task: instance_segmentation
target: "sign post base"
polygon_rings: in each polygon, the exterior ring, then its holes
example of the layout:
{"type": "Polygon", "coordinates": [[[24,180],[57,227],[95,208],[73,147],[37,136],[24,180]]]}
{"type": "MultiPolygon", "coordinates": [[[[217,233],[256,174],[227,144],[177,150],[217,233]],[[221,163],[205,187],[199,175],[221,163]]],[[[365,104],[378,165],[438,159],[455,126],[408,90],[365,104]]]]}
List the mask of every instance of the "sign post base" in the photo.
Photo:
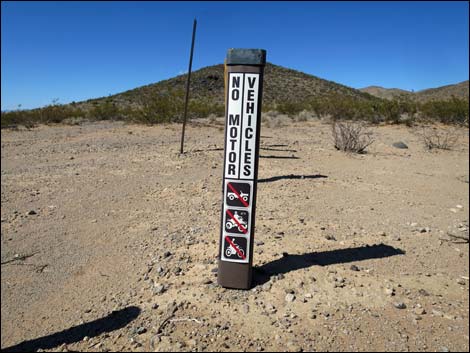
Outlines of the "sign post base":
{"type": "Polygon", "coordinates": [[[243,289],[250,289],[252,284],[252,268],[251,264],[246,264],[223,261],[219,260],[218,263],[218,284],[224,288],[243,289]]]}

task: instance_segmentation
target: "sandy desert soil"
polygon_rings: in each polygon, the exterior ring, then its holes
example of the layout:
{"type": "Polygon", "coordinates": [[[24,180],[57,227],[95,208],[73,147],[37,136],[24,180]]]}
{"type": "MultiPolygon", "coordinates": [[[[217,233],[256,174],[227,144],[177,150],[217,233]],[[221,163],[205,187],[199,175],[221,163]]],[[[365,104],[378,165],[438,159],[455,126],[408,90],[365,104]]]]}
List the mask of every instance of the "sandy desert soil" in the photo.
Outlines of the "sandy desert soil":
{"type": "Polygon", "coordinates": [[[80,126],[43,126],[27,131],[1,130],[1,347],[10,350],[110,351],[302,351],[469,351],[469,244],[447,235],[468,236],[469,185],[468,130],[462,129],[459,145],[452,151],[428,152],[407,126],[374,127],[377,142],[363,155],[347,155],[332,148],[330,128],[325,122],[313,121],[263,125],[262,131],[254,260],[256,285],[249,291],[222,289],[216,283],[220,217],[223,155],[223,130],[221,120],[191,125],[187,130],[187,154],[178,156],[180,125],[146,127],[115,122],[86,123],[80,126]],[[396,140],[408,143],[408,150],[391,147],[396,140]]]}

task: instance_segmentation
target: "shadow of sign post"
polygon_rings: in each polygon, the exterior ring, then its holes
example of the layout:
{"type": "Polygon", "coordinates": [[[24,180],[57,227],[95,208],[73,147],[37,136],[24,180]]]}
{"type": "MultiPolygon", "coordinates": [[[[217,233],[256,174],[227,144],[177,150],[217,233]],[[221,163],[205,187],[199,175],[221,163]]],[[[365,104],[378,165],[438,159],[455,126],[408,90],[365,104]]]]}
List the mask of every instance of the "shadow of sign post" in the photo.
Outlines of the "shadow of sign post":
{"type": "Polygon", "coordinates": [[[49,335],[23,342],[11,347],[2,348],[1,352],[32,352],[41,349],[52,349],[63,344],[70,344],[81,341],[86,336],[90,338],[98,336],[104,333],[113,331],[124,327],[138,317],[141,311],[138,307],[130,306],[117,311],[114,311],[105,317],[96,320],[72,327],[68,329],[49,335]]]}
{"type": "Polygon", "coordinates": [[[340,249],[321,252],[306,253],[299,255],[288,255],[258,267],[254,267],[254,285],[258,285],[263,284],[269,281],[271,276],[288,273],[289,272],[314,266],[326,266],[334,264],[348,263],[372,259],[377,259],[406,254],[403,250],[383,244],[369,245],[360,247],[340,249]]]}

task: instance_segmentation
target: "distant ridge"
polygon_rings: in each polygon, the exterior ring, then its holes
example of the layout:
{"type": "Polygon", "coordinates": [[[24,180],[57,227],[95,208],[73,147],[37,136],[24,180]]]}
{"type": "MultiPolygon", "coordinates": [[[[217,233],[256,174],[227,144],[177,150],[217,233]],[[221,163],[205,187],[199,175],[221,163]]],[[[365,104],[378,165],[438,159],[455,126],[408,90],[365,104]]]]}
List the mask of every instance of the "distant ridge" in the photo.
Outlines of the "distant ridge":
{"type": "Polygon", "coordinates": [[[385,99],[392,99],[400,95],[405,95],[412,94],[412,92],[406,90],[395,88],[386,88],[378,86],[367,86],[369,87],[361,88],[360,91],[365,92],[377,97],[385,99]]]}
{"type": "Polygon", "coordinates": [[[421,91],[413,92],[396,88],[386,88],[378,86],[371,86],[360,89],[360,91],[365,92],[377,97],[389,100],[402,95],[415,99],[421,102],[425,102],[433,100],[449,100],[453,97],[467,99],[469,98],[469,81],[467,80],[460,83],[422,90],[421,91]]]}

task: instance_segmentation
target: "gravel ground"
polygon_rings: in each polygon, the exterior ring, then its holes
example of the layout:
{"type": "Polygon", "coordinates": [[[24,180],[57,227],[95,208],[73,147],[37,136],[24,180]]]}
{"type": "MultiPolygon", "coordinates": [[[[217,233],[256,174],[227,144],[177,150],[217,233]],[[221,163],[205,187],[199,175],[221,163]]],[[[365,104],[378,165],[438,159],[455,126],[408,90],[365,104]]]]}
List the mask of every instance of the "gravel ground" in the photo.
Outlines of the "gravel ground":
{"type": "Polygon", "coordinates": [[[255,285],[250,291],[228,290],[216,285],[223,159],[223,127],[221,118],[192,123],[187,130],[186,154],[179,156],[180,125],[142,126],[111,122],[87,123],[75,126],[43,126],[30,130],[1,130],[1,348],[10,350],[113,351],[469,351],[469,244],[452,236],[468,237],[469,183],[468,130],[460,130],[460,141],[452,151],[427,152],[411,129],[403,126],[374,127],[376,141],[364,155],[349,155],[333,149],[330,126],[320,121],[292,122],[278,120],[264,123],[262,129],[254,257],[255,285]],[[408,149],[395,148],[392,143],[403,141],[408,149]]]}

